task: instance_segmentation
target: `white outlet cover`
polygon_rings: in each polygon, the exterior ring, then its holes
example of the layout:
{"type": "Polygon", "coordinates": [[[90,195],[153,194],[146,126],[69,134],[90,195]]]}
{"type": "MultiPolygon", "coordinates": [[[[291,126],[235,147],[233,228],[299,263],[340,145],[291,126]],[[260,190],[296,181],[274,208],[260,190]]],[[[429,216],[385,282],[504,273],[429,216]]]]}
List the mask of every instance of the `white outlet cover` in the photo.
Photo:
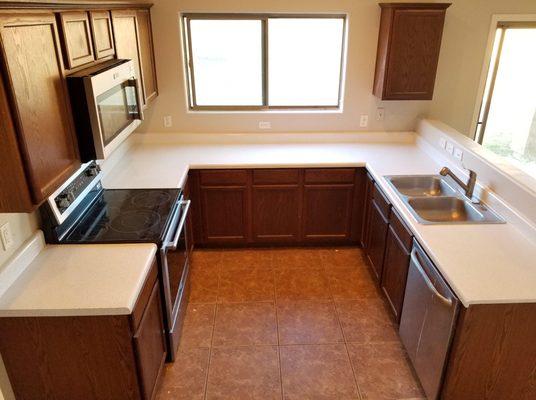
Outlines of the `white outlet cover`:
{"type": "Polygon", "coordinates": [[[172,117],[170,116],[164,116],[164,127],[168,128],[171,127],[172,127],[172,117]]]}
{"type": "Polygon", "coordinates": [[[259,125],[259,129],[271,129],[271,122],[267,121],[260,121],[258,127],[259,125]]]}
{"type": "Polygon", "coordinates": [[[441,137],[439,141],[439,144],[442,149],[445,149],[446,148],[447,140],[443,137],[441,137]]]}
{"type": "Polygon", "coordinates": [[[464,160],[463,159],[463,150],[459,148],[456,147],[454,150],[454,158],[460,161],[464,160]]]}
{"type": "Polygon", "coordinates": [[[10,249],[13,245],[13,238],[11,229],[9,223],[6,223],[0,227],[0,235],[2,243],[3,249],[6,251],[10,249]]]}
{"type": "Polygon", "coordinates": [[[454,147],[453,143],[447,141],[446,148],[446,150],[449,154],[453,155],[454,151],[454,147]]]}
{"type": "Polygon", "coordinates": [[[367,127],[368,125],[368,115],[361,115],[360,118],[360,127],[367,127]]]}

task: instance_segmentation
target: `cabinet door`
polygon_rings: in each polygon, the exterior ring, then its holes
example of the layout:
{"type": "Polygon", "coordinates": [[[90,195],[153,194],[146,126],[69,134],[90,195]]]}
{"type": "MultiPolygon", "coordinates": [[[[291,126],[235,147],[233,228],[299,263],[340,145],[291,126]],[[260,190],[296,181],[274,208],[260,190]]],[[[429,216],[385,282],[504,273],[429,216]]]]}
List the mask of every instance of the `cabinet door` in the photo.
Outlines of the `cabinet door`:
{"type": "Polygon", "coordinates": [[[146,307],[140,324],[133,338],[136,354],[142,394],[144,399],[148,400],[152,399],[156,384],[164,363],[166,355],[166,347],[165,342],[163,320],[158,282],[156,282],[153,287],[152,292],[146,307]]]}
{"type": "Polygon", "coordinates": [[[299,236],[300,208],[300,190],[298,186],[254,186],[252,190],[252,198],[253,240],[258,243],[279,242],[286,242],[290,243],[298,241],[299,236]]]}
{"type": "Polygon", "coordinates": [[[13,101],[13,110],[18,119],[19,142],[31,188],[34,202],[38,204],[48,196],[76,170],[80,164],[64,75],[55,16],[51,13],[41,14],[0,15],[0,33],[5,66],[13,101]]]}
{"type": "Polygon", "coordinates": [[[60,14],[61,25],[65,50],[64,54],[66,63],[69,70],[94,61],[93,46],[89,19],[88,12],[77,12],[64,12],[60,14]]]}
{"type": "Polygon", "coordinates": [[[326,242],[330,241],[343,242],[351,240],[351,223],[354,185],[350,184],[342,185],[305,185],[304,189],[303,232],[303,240],[307,242],[326,242]]]}
{"type": "Polygon", "coordinates": [[[373,200],[370,210],[368,240],[367,255],[377,278],[379,282],[381,279],[384,257],[387,231],[388,229],[388,220],[384,217],[375,201],[373,200]]]}
{"type": "Polygon", "coordinates": [[[390,226],[387,234],[385,256],[381,281],[382,288],[388,300],[395,318],[397,322],[399,322],[402,309],[405,288],[410,259],[410,254],[401,242],[392,226],[390,226]]]}
{"type": "Polygon", "coordinates": [[[367,172],[366,183],[365,195],[364,212],[362,235],[362,245],[365,250],[368,248],[369,242],[369,224],[371,211],[373,194],[374,186],[374,182],[371,176],[367,172]]]}
{"type": "Polygon", "coordinates": [[[90,17],[95,55],[96,60],[115,55],[115,51],[111,19],[110,13],[107,11],[90,11],[90,17]]]}
{"type": "Polygon", "coordinates": [[[247,240],[247,223],[248,219],[247,214],[247,187],[203,187],[200,189],[201,195],[201,202],[203,225],[203,241],[208,244],[213,243],[245,243],[247,240]]]}
{"type": "Polygon", "coordinates": [[[112,13],[112,21],[115,45],[117,59],[129,59],[133,60],[136,72],[136,75],[140,82],[141,92],[143,98],[145,98],[143,91],[143,76],[141,71],[138,22],[136,10],[114,10],[112,13]]]}
{"type": "Polygon", "coordinates": [[[153,44],[150,14],[149,10],[137,10],[137,16],[139,32],[139,50],[141,70],[142,74],[144,99],[146,105],[156,98],[158,94],[153,44]]]}

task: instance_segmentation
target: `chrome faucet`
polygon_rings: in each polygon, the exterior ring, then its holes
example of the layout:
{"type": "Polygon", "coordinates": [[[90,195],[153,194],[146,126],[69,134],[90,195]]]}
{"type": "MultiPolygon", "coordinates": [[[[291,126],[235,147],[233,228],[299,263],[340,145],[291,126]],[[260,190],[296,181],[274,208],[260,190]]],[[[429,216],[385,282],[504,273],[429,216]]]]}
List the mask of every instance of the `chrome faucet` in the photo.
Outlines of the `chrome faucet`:
{"type": "Polygon", "coordinates": [[[443,167],[440,171],[440,175],[445,176],[450,176],[465,192],[466,198],[472,199],[476,183],[477,176],[476,172],[472,170],[468,170],[469,172],[469,179],[466,184],[460,179],[447,167],[443,167]]]}

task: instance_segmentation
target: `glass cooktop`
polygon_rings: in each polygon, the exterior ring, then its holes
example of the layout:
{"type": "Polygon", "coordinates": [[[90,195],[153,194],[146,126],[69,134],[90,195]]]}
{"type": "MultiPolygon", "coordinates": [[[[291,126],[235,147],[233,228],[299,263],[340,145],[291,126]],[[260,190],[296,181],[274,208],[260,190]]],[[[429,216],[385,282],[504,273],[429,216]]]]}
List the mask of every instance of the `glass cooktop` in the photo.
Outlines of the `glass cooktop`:
{"type": "Polygon", "coordinates": [[[106,243],[129,242],[149,242],[160,243],[163,238],[169,218],[178,200],[180,193],[180,189],[113,189],[104,191],[66,237],[61,241],[69,243],[106,243]]]}

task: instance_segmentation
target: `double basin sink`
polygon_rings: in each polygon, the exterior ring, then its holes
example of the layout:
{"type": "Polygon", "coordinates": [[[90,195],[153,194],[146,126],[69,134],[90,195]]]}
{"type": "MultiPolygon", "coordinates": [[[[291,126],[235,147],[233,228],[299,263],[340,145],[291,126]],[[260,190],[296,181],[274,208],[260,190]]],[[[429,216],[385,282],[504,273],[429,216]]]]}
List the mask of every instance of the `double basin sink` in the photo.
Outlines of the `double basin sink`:
{"type": "Polygon", "coordinates": [[[439,175],[409,175],[407,176],[389,176],[385,177],[408,207],[410,211],[421,224],[488,224],[505,223],[502,218],[482,203],[474,203],[462,194],[459,190],[455,189],[456,184],[446,177],[439,175]]]}

